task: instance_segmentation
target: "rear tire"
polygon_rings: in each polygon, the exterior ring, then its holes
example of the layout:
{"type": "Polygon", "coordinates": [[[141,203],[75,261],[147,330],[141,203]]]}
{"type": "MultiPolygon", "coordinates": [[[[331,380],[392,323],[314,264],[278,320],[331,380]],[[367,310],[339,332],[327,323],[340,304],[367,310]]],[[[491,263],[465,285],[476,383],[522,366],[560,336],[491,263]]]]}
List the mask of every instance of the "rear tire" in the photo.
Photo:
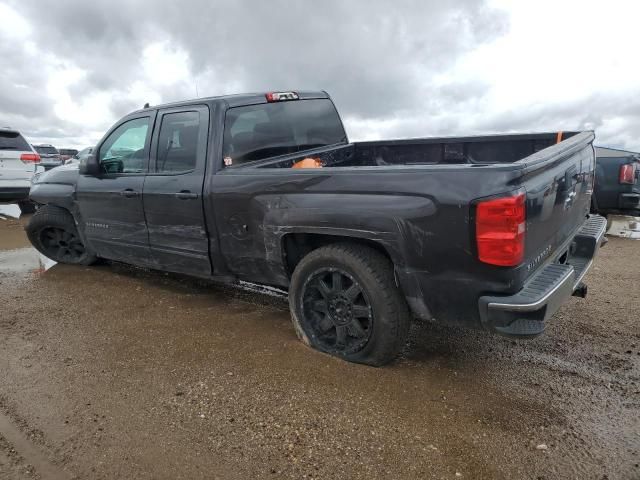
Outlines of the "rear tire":
{"type": "Polygon", "coordinates": [[[26,227],[27,235],[32,244],[39,252],[57,262],[62,263],[81,265],[89,265],[95,263],[97,257],[85,247],[79,235],[72,215],[65,209],[49,205],[45,205],[38,209],[31,219],[26,227]]]}
{"type": "Polygon", "coordinates": [[[302,341],[313,348],[352,362],[381,366],[394,360],[405,345],[411,321],[410,311],[402,294],[395,282],[393,265],[389,259],[370,247],[352,244],[334,244],[312,251],[299,262],[292,276],[289,295],[290,308],[296,332],[302,341]]]}

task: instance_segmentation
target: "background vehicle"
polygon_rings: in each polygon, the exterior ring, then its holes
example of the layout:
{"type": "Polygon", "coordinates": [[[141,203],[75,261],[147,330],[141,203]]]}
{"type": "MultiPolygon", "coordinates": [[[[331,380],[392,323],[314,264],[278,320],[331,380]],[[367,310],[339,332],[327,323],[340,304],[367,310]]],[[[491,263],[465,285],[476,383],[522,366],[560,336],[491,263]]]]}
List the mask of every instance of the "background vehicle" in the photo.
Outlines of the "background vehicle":
{"type": "Polygon", "coordinates": [[[65,162],[74,156],[78,153],[78,149],[59,149],[59,152],[62,163],[67,163],[65,162]]]}
{"type": "Polygon", "coordinates": [[[40,145],[32,145],[39,154],[41,158],[41,165],[47,170],[63,164],[59,151],[53,146],[48,144],[44,144],[40,145]]]}
{"type": "Polygon", "coordinates": [[[86,160],[88,157],[93,151],[94,147],[87,147],[78,152],[65,162],[67,164],[77,164],[83,160],[87,161],[86,160]]]}
{"type": "Polygon", "coordinates": [[[242,280],[287,288],[294,325],[300,338],[312,347],[351,361],[380,365],[392,360],[405,342],[412,314],[416,317],[528,338],[543,333],[546,322],[569,296],[587,294],[582,279],[604,238],[605,218],[588,215],[594,175],[593,132],[568,132],[558,144],[556,133],[402,140],[349,143],[335,107],[325,92],[281,92],[209,98],[144,109],[124,117],[110,130],[79,169],[62,167],[41,175],[32,187],[30,198],[43,205],[31,220],[26,231],[35,247],[50,258],[67,263],[88,264],[100,257],[227,282],[242,280]]]}
{"type": "Polygon", "coordinates": [[[19,203],[22,211],[32,211],[32,205],[28,199],[32,178],[40,161],[40,157],[18,131],[7,128],[0,128],[0,202],[9,203],[19,203]]]}
{"type": "Polygon", "coordinates": [[[640,216],[640,153],[601,147],[596,147],[596,157],[597,155],[595,190],[592,198],[593,210],[602,215],[617,214],[636,216],[640,216]]]}

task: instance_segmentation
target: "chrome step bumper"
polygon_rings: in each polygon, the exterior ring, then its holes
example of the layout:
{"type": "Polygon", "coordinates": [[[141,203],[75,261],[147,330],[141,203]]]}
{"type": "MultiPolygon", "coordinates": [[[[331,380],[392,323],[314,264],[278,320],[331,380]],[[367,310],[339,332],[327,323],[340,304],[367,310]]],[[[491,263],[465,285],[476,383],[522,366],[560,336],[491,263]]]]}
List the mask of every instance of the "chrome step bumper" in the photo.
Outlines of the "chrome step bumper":
{"type": "Polygon", "coordinates": [[[484,326],[488,329],[504,335],[520,337],[531,337],[543,333],[546,323],[560,307],[581,285],[582,280],[589,269],[598,250],[606,241],[606,219],[598,215],[590,215],[574,237],[570,255],[565,264],[552,263],[543,267],[530,278],[519,292],[510,296],[482,296],[479,300],[480,315],[484,326]]]}

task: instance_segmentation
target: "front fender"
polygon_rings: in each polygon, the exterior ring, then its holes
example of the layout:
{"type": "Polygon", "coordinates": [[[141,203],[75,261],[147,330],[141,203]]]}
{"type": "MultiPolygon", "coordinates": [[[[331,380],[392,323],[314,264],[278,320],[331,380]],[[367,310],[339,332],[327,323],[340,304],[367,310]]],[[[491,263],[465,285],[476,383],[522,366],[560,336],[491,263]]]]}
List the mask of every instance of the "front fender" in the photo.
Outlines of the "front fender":
{"type": "Polygon", "coordinates": [[[41,204],[52,204],[66,209],[72,212],[74,203],[77,180],[79,175],[77,166],[72,165],[58,167],[39,175],[35,177],[31,187],[29,196],[32,201],[41,204]]]}

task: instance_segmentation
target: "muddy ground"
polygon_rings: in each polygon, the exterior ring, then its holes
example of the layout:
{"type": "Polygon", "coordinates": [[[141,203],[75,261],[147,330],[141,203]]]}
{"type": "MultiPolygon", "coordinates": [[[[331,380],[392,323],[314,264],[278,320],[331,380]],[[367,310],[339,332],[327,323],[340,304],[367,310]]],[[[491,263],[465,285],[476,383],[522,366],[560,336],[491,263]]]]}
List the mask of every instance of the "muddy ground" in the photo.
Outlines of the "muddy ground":
{"type": "Polygon", "coordinates": [[[545,335],[532,341],[518,341],[424,323],[415,326],[405,355],[392,366],[379,369],[349,364],[310,350],[296,340],[284,300],[111,263],[92,267],[52,266],[29,247],[19,220],[0,220],[0,479],[134,478],[138,479],[257,478],[302,478],[640,479],[640,241],[612,238],[588,275],[588,300],[572,298],[549,325],[545,335]]]}

